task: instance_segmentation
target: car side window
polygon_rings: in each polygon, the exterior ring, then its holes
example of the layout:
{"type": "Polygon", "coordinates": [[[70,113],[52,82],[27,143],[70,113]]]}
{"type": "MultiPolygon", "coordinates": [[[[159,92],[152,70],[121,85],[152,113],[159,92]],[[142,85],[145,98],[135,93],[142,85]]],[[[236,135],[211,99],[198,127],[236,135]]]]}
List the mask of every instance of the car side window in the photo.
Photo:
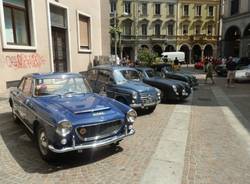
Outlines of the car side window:
{"type": "Polygon", "coordinates": [[[110,72],[106,70],[99,70],[98,75],[98,80],[105,83],[109,83],[110,81],[110,72]]]}
{"type": "Polygon", "coordinates": [[[30,96],[32,95],[32,78],[26,78],[25,81],[24,85],[23,90],[22,90],[25,95],[30,96]]]}
{"type": "Polygon", "coordinates": [[[22,91],[24,86],[25,78],[22,78],[21,82],[19,84],[18,88],[21,92],[22,91]]]}
{"type": "Polygon", "coordinates": [[[98,71],[94,69],[92,70],[90,70],[87,75],[87,79],[93,81],[95,81],[97,79],[97,75],[98,71]]]}

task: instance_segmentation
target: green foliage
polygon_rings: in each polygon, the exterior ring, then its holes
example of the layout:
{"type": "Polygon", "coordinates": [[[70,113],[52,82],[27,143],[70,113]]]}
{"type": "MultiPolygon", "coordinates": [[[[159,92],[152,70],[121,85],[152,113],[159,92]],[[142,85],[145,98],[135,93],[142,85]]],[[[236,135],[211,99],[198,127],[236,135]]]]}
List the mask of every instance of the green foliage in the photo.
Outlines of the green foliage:
{"type": "Polygon", "coordinates": [[[143,65],[147,66],[151,66],[152,65],[154,61],[157,56],[158,55],[154,53],[149,51],[149,49],[145,48],[138,50],[138,58],[142,64],[143,65]]]}

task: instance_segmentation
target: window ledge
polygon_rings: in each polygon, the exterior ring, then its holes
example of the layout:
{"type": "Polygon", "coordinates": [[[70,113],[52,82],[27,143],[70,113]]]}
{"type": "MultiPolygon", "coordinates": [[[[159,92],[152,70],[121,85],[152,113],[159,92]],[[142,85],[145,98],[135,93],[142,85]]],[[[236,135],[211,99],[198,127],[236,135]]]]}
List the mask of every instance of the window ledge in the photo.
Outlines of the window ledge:
{"type": "Polygon", "coordinates": [[[12,45],[4,44],[3,49],[16,50],[20,50],[35,51],[37,49],[36,46],[30,46],[16,45],[12,45]]]}
{"type": "Polygon", "coordinates": [[[81,53],[90,53],[93,52],[89,49],[79,49],[78,52],[81,53]]]}

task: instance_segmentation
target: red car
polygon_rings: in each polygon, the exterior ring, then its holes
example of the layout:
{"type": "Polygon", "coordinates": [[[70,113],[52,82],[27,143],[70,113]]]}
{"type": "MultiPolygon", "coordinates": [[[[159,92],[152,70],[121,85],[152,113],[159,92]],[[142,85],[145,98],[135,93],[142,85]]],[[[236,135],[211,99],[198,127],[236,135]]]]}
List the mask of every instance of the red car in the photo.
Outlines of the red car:
{"type": "Polygon", "coordinates": [[[194,67],[195,65],[195,69],[203,69],[204,67],[204,63],[201,59],[199,62],[195,63],[194,67]]]}

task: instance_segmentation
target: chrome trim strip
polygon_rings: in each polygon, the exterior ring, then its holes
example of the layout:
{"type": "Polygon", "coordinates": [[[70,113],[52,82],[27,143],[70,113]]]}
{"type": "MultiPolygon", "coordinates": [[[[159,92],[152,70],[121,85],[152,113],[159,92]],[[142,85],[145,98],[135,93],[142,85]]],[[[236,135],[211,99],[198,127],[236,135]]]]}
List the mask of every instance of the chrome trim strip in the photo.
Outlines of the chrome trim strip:
{"type": "Polygon", "coordinates": [[[103,111],[111,109],[110,107],[101,107],[103,108],[91,109],[81,111],[77,111],[73,113],[75,114],[87,113],[91,112],[91,113],[99,111],[103,111]]]}
{"type": "MultiPolygon", "coordinates": [[[[135,131],[134,129],[131,129],[129,133],[128,131],[128,134],[125,134],[105,139],[106,140],[95,141],[91,143],[87,143],[75,146],[74,145],[71,147],[67,147],[60,149],[56,149],[53,145],[49,145],[48,147],[52,152],[59,153],[63,153],[78,150],[93,148],[96,148],[111,144],[121,140],[128,136],[134,135],[135,131]]],[[[73,138],[73,142],[74,144],[74,140],[73,138]]]]}

